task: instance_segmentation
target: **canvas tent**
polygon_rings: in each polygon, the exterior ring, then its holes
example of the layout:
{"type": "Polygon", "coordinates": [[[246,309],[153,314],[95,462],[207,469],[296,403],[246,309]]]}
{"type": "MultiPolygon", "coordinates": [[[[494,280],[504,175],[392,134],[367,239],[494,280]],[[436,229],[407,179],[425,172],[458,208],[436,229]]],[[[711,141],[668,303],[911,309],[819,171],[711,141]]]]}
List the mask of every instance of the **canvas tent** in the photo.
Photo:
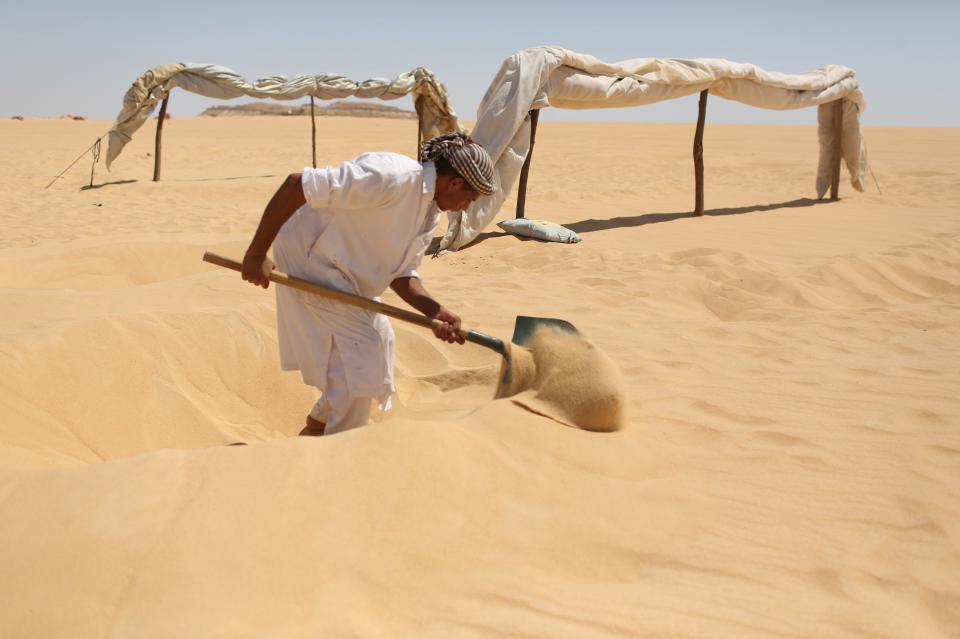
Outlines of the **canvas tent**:
{"type": "MultiPolygon", "coordinates": [[[[419,67],[390,79],[371,79],[359,83],[337,74],[300,75],[289,79],[283,76],[271,76],[250,82],[231,69],[213,64],[177,63],[160,65],[143,73],[125,94],[122,108],[108,135],[106,162],[108,168],[136,132],[150,116],[159,102],[163,101],[162,114],[171,90],[178,88],[212,98],[229,99],[245,96],[281,100],[291,100],[309,97],[323,99],[339,99],[353,97],[389,100],[412,94],[420,121],[418,140],[458,130],[457,116],[450,105],[445,87],[427,68],[419,67]]],[[[158,173],[159,161],[159,156],[155,160],[155,180],[158,173]]],[[[159,136],[163,120],[162,116],[158,124],[158,150],[159,136]]]]}
{"type": "Polygon", "coordinates": [[[848,168],[852,186],[862,192],[867,167],[859,116],[867,106],[852,69],[834,64],[811,72],[792,75],[766,71],[754,65],[718,59],[672,59],[642,58],[610,63],[556,46],[523,49],[505,60],[478,107],[477,122],[471,135],[489,151],[495,162],[499,185],[496,194],[474,202],[467,211],[449,214],[448,229],[440,244],[440,250],[456,250],[472,242],[497,214],[519,176],[531,146],[531,126],[538,110],[550,106],[575,109],[634,107],[701,93],[701,120],[697,129],[702,132],[703,101],[709,93],[757,107],[782,110],[817,106],[820,153],[816,185],[817,196],[821,198],[830,186],[832,172],[839,174],[840,155],[848,168]]]}

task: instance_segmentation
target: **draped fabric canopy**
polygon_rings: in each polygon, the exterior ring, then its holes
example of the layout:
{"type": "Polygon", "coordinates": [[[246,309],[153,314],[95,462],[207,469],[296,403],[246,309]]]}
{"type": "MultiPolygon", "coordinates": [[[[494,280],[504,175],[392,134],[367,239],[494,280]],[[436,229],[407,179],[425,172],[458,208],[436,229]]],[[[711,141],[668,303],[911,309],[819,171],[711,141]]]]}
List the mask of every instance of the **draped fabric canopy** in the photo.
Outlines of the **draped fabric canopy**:
{"type": "Polygon", "coordinates": [[[752,64],[733,62],[721,59],[672,59],[642,58],[610,63],[559,47],[550,46],[524,49],[506,59],[489,87],[477,111],[477,123],[470,135],[487,149],[496,164],[499,188],[493,195],[476,200],[466,212],[449,213],[449,225],[439,249],[456,250],[473,241],[482,230],[492,222],[517,179],[530,147],[530,110],[551,106],[576,109],[632,107],[673,99],[707,90],[712,94],[760,108],[784,110],[818,106],[818,129],[820,152],[816,184],[817,195],[821,198],[829,187],[837,127],[827,103],[842,100],[842,155],[855,189],[862,191],[867,168],[860,117],[867,104],[852,69],[834,64],[803,74],[786,74],[767,71],[752,64]]]}
{"type": "Polygon", "coordinates": [[[109,132],[106,164],[108,168],[134,134],[150,116],[158,103],[164,99],[174,87],[213,98],[230,99],[244,96],[282,100],[292,100],[311,96],[321,99],[339,99],[351,97],[391,100],[410,94],[421,97],[423,133],[428,137],[460,130],[457,117],[449,102],[446,88],[427,68],[419,67],[390,79],[371,79],[359,83],[337,74],[300,75],[289,79],[283,76],[271,76],[250,82],[231,69],[219,65],[188,63],[176,63],[157,66],[141,75],[125,94],[122,108],[109,132]]]}

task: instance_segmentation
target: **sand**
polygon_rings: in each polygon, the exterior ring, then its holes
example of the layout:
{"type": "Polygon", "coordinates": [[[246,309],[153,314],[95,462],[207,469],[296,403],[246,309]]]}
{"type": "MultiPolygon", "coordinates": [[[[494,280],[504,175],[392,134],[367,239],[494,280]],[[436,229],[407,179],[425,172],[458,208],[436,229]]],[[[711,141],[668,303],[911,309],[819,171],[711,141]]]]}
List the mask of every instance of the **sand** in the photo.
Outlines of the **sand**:
{"type": "MultiPolygon", "coordinates": [[[[309,120],[265,117],[236,119],[174,118],[164,125],[163,181],[152,183],[152,126],[140,131],[108,174],[99,166],[91,190],[86,159],[49,190],[42,188],[108,127],[110,122],[33,119],[0,121],[0,510],[0,637],[244,637],[933,637],[960,634],[960,130],[866,128],[867,147],[883,192],[854,193],[844,181],[839,203],[813,201],[817,138],[813,127],[706,126],[706,217],[692,218],[691,125],[541,123],[527,204],[528,216],[563,223],[584,237],[576,246],[524,241],[492,229],[472,247],[422,265],[426,286],[472,328],[509,337],[515,315],[559,317],[576,324],[622,373],[626,400],[624,427],[609,433],[570,428],[506,399],[492,400],[501,358],[486,348],[443,344],[427,332],[397,323],[399,406],[367,427],[326,438],[295,438],[315,392],[278,367],[273,295],[200,260],[204,250],[240,257],[264,204],[286,174],[310,162],[309,120]]],[[[404,121],[329,118],[317,121],[319,161],[338,162],[370,148],[412,153],[416,126],[404,121]]]]}
{"type": "Polygon", "coordinates": [[[626,392],[618,367],[610,358],[580,333],[546,325],[537,328],[526,345],[507,344],[508,357],[503,359],[498,385],[494,395],[496,399],[509,397],[516,404],[568,426],[595,432],[610,432],[621,428],[625,419],[626,392]]]}

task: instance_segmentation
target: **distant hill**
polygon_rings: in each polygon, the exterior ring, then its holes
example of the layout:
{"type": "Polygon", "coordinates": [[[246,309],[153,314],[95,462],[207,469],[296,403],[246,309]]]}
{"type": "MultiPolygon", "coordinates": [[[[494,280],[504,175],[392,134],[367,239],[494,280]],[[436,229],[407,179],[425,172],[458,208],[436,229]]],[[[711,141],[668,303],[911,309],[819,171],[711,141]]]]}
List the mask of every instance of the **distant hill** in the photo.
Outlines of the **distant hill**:
{"type": "MultiPolygon", "coordinates": [[[[317,116],[337,116],[406,119],[417,119],[416,112],[374,102],[357,102],[335,101],[328,103],[320,102],[315,105],[315,112],[317,116]]],[[[310,115],[310,103],[296,105],[271,102],[257,102],[248,104],[231,106],[227,105],[211,107],[202,112],[201,116],[215,117],[228,116],[254,116],[269,115],[273,116],[302,115],[310,115]]]]}

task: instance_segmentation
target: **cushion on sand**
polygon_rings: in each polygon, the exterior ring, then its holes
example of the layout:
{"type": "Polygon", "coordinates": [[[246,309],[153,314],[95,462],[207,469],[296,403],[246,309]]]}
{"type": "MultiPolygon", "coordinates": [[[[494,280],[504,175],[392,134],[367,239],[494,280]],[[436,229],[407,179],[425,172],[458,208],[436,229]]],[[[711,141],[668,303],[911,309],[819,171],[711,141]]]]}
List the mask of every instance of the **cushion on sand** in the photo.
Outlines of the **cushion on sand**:
{"type": "Polygon", "coordinates": [[[578,243],[583,239],[576,233],[558,224],[549,221],[520,218],[500,222],[496,225],[508,233],[547,241],[565,243],[578,243]]]}

